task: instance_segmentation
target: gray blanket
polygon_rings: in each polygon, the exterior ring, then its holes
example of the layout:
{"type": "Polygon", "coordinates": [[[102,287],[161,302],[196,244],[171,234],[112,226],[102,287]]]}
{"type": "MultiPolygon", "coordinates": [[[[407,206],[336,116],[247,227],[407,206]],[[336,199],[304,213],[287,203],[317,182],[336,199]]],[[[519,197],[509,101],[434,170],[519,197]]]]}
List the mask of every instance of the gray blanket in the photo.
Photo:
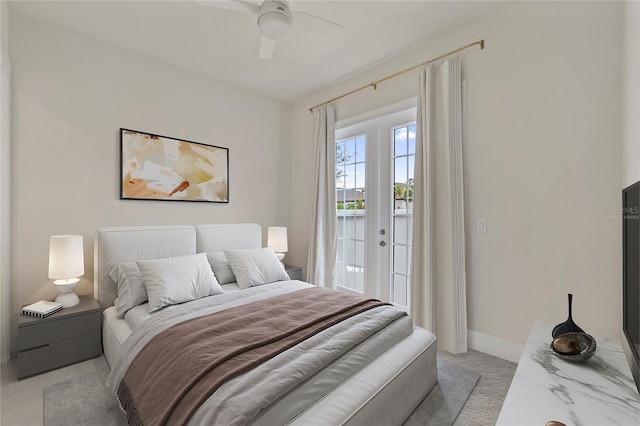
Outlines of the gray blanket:
{"type": "MultiPolygon", "coordinates": [[[[282,422],[293,417],[321,395],[309,389],[320,389],[325,392],[361,368],[374,357],[411,332],[411,321],[407,319],[396,321],[404,315],[403,311],[390,307],[382,307],[365,312],[298,345],[261,366],[230,381],[218,389],[214,395],[201,406],[192,419],[191,424],[245,424],[252,421],[258,423],[282,422]],[[331,372],[334,361],[341,358],[347,359],[348,369],[340,367],[331,372]],[[283,412],[271,408],[286,400],[289,408],[283,412]],[[295,395],[307,387],[301,398],[295,395]],[[383,336],[366,341],[372,335],[383,336]],[[390,323],[389,331],[382,330],[390,323]],[[296,392],[289,392],[296,387],[296,392]],[[323,385],[318,387],[316,381],[323,385]]],[[[291,281],[271,284],[265,286],[208,298],[164,309],[141,324],[125,343],[123,353],[113,369],[108,384],[114,389],[135,356],[153,336],[179,322],[277,295],[310,287],[302,282],[291,281]]]]}

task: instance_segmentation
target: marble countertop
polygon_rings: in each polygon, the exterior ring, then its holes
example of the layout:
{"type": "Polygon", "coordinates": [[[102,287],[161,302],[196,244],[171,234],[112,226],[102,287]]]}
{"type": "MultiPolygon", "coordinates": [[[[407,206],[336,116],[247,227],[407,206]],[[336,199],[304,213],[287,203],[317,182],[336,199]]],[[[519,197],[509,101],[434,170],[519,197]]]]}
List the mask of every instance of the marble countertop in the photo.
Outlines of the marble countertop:
{"type": "Polygon", "coordinates": [[[550,348],[552,326],[535,321],[496,425],[513,425],[524,426],[529,425],[544,426],[546,422],[553,420],[559,421],[568,425],[640,425],[640,396],[634,382],[621,345],[617,340],[596,337],[597,347],[593,357],[583,362],[572,362],[563,360],[553,354],[550,348]]]}

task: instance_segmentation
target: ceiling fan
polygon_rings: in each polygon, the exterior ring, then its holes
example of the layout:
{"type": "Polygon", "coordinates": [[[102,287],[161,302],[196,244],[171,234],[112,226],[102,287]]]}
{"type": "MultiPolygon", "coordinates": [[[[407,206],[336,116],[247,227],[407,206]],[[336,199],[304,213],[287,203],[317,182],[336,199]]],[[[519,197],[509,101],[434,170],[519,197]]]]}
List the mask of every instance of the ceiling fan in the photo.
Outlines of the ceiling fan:
{"type": "Polygon", "coordinates": [[[291,9],[287,1],[281,0],[266,0],[262,1],[240,0],[214,1],[196,0],[201,4],[218,8],[246,13],[256,17],[258,26],[262,36],[258,58],[263,59],[271,59],[276,43],[288,39],[294,31],[294,15],[296,20],[305,21],[299,25],[309,26],[322,26],[324,31],[335,29],[344,29],[343,25],[303,11],[291,9]]]}

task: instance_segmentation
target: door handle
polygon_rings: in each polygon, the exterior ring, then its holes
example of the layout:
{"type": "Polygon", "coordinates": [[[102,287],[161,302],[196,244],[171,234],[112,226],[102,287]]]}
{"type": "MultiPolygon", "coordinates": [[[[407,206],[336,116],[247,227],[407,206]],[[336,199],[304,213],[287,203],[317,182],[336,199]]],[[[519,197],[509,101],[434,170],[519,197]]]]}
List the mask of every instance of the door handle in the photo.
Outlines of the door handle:
{"type": "Polygon", "coordinates": [[[388,246],[386,245],[388,244],[384,241],[380,241],[379,245],[382,247],[388,246]]]}

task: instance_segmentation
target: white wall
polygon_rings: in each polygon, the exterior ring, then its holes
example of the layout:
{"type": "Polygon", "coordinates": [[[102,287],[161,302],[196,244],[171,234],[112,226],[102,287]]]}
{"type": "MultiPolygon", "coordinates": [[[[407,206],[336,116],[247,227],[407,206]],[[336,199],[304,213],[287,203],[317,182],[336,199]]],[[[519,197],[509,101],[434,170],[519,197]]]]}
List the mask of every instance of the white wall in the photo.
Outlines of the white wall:
{"type": "Polygon", "coordinates": [[[9,318],[11,309],[10,272],[10,113],[10,77],[9,44],[9,9],[6,1],[0,1],[0,363],[5,363],[9,360],[10,324],[9,318]]]}
{"type": "Polygon", "coordinates": [[[76,233],[84,235],[85,255],[85,274],[77,290],[78,294],[93,294],[93,235],[100,226],[245,222],[259,222],[265,232],[268,225],[287,225],[290,211],[290,106],[130,52],[12,12],[10,49],[13,71],[12,122],[12,305],[14,322],[21,304],[55,296],[57,292],[47,277],[49,235],[63,233],[76,233]],[[230,148],[230,204],[119,200],[119,127],[133,129],[230,148]]]}
{"type": "MultiPolygon", "coordinates": [[[[590,333],[621,338],[621,247],[619,219],[606,217],[608,212],[619,207],[621,180],[622,133],[620,68],[622,64],[621,40],[622,4],[617,2],[521,2],[506,6],[454,31],[433,37],[397,58],[316,94],[292,107],[292,174],[297,178],[292,183],[291,248],[287,257],[291,263],[305,266],[312,188],[311,106],[402,69],[479,39],[486,39],[486,50],[467,51],[463,56],[463,76],[468,82],[467,140],[464,149],[465,161],[467,248],[468,326],[478,336],[488,336],[512,346],[525,344],[533,321],[539,319],[553,325],[567,319],[567,293],[574,293],[574,320],[590,333]],[[475,219],[487,219],[488,234],[475,235],[475,219]]],[[[415,95],[418,77],[413,72],[336,102],[338,120],[415,95]]]]}
{"type": "Polygon", "coordinates": [[[623,165],[623,186],[625,187],[640,180],[640,57],[640,1],[626,1],[624,7],[624,41],[623,78],[624,89],[623,94],[624,109],[623,120],[624,124],[623,165]]]}

